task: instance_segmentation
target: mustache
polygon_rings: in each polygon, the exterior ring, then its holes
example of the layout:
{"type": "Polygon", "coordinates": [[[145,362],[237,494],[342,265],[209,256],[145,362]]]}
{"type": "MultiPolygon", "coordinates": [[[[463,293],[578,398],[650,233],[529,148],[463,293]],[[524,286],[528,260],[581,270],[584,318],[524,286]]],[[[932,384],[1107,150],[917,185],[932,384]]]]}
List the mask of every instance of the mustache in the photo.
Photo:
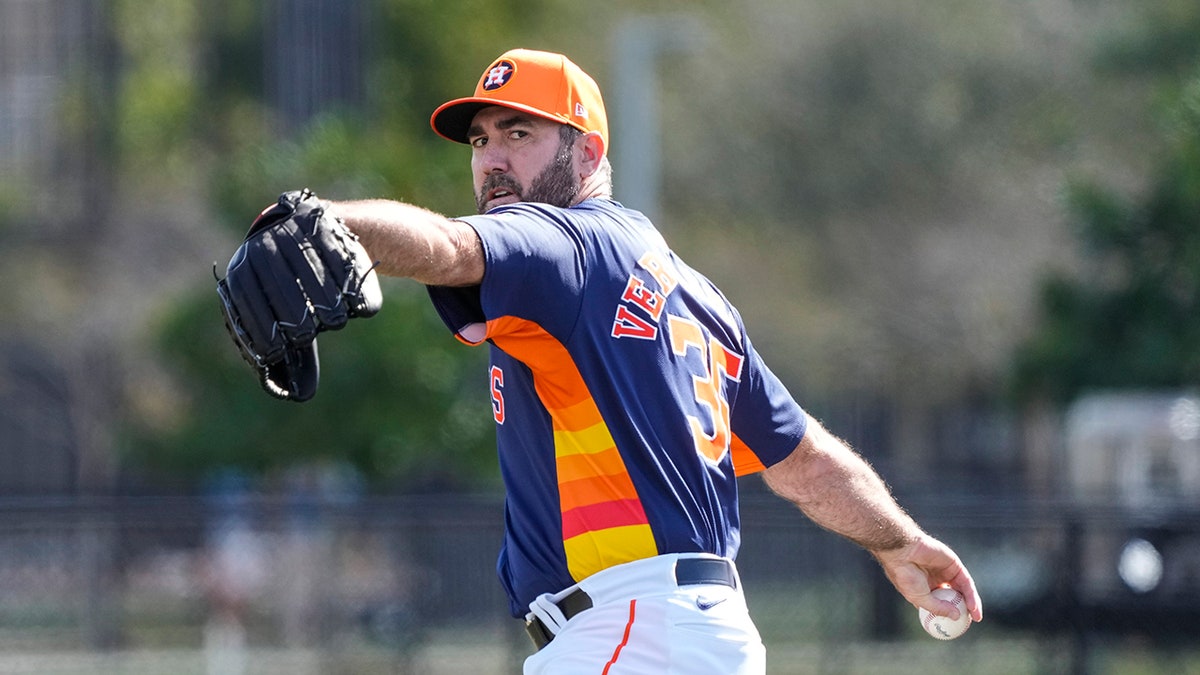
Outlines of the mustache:
{"type": "Polygon", "coordinates": [[[491,191],[501,188],[507,190],[521,198],[523,193],[520,185],[516,179],[505,173],[495,173],[487,176],[481,185],[476,195],[477,212],[484,213],[488,195],[491,191]]]}
{"type": "Polygon", "coordinates": [[[482,184],[481,191],[485,193],[497,188],[503,188],[517,194],[521,193],[520,184],[508,174],[500,173],[489,175],[482,184]]]}

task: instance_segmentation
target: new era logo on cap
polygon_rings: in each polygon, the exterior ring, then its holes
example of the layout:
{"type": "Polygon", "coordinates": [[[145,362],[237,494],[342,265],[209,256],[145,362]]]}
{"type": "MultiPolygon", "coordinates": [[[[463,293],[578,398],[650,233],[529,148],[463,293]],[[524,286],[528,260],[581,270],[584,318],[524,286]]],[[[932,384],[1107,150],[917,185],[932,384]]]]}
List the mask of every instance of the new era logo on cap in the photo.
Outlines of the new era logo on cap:
{"type": "Polygon", "coordinates": [[[586,109],[582,103],[576,102],[574,112],[575,116],[580,117],[585,119],[588,118],[588,113],[586,109]]]}

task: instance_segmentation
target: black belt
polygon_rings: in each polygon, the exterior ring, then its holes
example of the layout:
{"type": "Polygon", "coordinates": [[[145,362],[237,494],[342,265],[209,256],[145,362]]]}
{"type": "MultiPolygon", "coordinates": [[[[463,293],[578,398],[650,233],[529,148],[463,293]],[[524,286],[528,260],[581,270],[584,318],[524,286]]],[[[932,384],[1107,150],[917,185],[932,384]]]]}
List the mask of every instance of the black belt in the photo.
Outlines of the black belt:
{"type": "MultiPolygon", "coordinates": [[[[732,563],[726,559],[714,558],[681,558],[675,564],[675,577],[677,585],[682,586],[714,584],[737,588],[736,579],[732,563]]],[[[593,606],[591,597],[582,588],[578,588],[555,603],[567,621],[593,606]]],[[[538,651],[553,639],[554,635],[538,616],[526,621],[526,630],[538,651]]]]}

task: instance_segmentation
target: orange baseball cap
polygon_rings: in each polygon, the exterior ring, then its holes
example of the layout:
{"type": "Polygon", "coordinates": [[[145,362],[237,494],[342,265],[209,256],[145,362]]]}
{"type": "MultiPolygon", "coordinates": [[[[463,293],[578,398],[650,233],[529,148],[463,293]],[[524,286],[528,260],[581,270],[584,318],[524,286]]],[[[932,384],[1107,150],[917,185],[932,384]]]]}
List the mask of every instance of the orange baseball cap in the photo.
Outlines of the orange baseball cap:
{"type": "Polygon", "coordinates": [[[561,54],[523,49],[515,49],[502,54],[483,72],[473,96],[452,100],[438,107],[431,116],[431,125],[437,134],[452,141],[466,143],[468,129],[476,113],[484,107],[495,105],[511,108],[575,127],[584,132],[596,131],[600,133],[607,149],[609,143],[606,113],[600,91],[595,81],[573,62],[561,54]]]}

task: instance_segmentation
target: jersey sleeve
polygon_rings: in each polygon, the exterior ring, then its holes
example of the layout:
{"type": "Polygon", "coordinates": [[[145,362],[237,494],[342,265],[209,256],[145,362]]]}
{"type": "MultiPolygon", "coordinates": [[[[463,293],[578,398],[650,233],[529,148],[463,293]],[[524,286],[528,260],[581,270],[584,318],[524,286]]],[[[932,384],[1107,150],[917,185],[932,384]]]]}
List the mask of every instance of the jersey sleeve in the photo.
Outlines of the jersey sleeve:
{"type": "Polygon", "coordinates": [[[429,294],[444,322],[462,341],[477,344],[491,337],[489,321],[506,316],[515,316],[532,321],[557,334],[567,334],[577,317],[584,280],[583,250],[574,229],[552,211],[533,204],[519,204],[492,211],[486,215],[459,218],[476,229],[483,246],[485,259],[484,279],[480,286],[464,288],[429,287],[429,294]]]}
{"type": "Polygon", "coordinates": [[[802,440],[807,426],[807,415],[778,378],[767,366],[747,338],[745,342],[747,352],[746,371],[743,382],[731,411],[730,423],[733,434],[731,441],[731,454],[736,474],[740,476],[758,472],[786,458],[802,440]]]}

